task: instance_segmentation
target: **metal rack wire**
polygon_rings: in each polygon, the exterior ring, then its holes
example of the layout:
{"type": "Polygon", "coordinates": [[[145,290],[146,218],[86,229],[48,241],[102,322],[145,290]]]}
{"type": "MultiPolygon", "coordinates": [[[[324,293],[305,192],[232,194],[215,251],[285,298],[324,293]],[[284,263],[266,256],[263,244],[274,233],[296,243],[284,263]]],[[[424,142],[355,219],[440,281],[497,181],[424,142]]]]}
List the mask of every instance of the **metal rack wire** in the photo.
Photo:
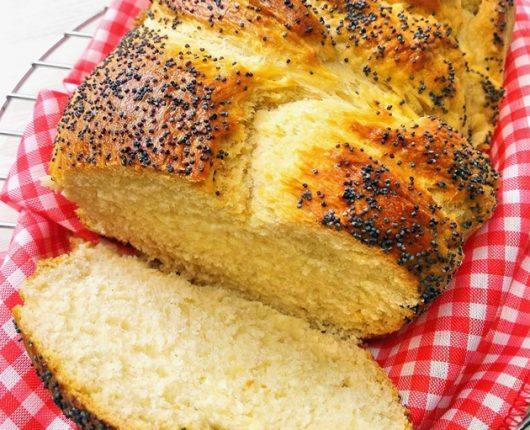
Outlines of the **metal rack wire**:
{"type": "MultiPolygon", "coordinates": [[[[70,39],[84,39],[88,40],[92,38],[92,34],[86,31],[87,27],[98,22],[106,11],[106,7],[81,23],[72,30],[64,32],[58,41],[54,44],[39,58],[31,63],[29,68],[10,93],[7,94],[4,102],[0,108],[0,120],[6,115],[14,100],[20,100],[24,101],[35,102],[37,98],[37,94],[27,94],[20,92],[21,88],[27,83],[39,68],[47,68],[59,70],[70,70],[72,65],[48,60],[53,54],[59,48],[69,43],[70,39]]],[[[15,128],[7,127],[0,127],[0,136],[4,136],[18,138],[22,137],[23,131],[15,128]]],[[[16,223],[0,219],[0,229],[13,229],[16,225],[16,223]]],[[[0,175],[0,182],[6,181],[6,173],[2,172],[0,175]]],[[[27,107],[28,113],[33,110],[34,103],[28,103],[27,107]]]]}

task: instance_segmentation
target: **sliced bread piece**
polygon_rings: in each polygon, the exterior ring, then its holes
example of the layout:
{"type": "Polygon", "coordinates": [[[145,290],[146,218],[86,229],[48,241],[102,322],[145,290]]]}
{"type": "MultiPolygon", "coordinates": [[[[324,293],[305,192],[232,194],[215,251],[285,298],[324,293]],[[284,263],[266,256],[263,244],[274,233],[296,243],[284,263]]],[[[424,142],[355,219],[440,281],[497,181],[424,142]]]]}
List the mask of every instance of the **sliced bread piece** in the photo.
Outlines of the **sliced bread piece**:
{"type": "Polygon", "coordinates": [[[15,320],[37,370],[58,405],[83,429],[251,429],[402,429],[410,427],[396,390],[368,352],[355,344],[312,329],[303,320],[284,315],[263,304],[246,300],[225,289],[193,286],[179,276],[162,273],[135,257],[121,255],[106,245],[93,246],[82,244],[68,255],[40,263],[36,274],[27,281],[21,292],[25,304],[14,309],[15,320]]]}

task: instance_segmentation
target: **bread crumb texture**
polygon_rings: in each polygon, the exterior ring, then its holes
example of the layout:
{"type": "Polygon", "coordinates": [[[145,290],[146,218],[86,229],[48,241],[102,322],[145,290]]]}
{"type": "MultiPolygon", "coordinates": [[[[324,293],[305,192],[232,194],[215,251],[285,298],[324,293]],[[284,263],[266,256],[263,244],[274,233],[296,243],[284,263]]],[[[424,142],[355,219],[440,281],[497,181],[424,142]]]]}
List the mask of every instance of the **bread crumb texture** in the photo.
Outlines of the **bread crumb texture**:
{"type": "Polygon", "coordinates": [[[366,351],[352,343],[312,329],[301,319],[286,316],[261,303],[244,300],[232,292],[208,286],[196,287],[176,275],[162,273],[134,257],[120,255],[106,246],[79,245],[71,254],[40,263],[36,274],[25,283],[21,292],[24,304],[14,309],[15,319],[38,368],[63,407],[73,400],[78,409],[69,412],[83,428],[93,428],[95,416],[108,426],[96,428],[137,429],[331,429],[410,429],[403,407],[399,403],[396,389],[366,351]]]}
{"type": "Polygon", "coordinates": [[[442,292],[463,259],[462,242],[488,219],[494,210],[497,175],[479,148],[486,148],[496,120],[498,103],[502,96],[502,70],[513,21],[513,4],[509,1],[458,1],[244,0],[157,0],[111,55],[90,75],[74,94],[59,125],[50,172],[55,185],[79,206],[79,217],[94,231],[132,244],[168,270],[176,270],[196,282],[221,284],[324,328],[366,338],[392,332],[417,315],[442,292]]]}

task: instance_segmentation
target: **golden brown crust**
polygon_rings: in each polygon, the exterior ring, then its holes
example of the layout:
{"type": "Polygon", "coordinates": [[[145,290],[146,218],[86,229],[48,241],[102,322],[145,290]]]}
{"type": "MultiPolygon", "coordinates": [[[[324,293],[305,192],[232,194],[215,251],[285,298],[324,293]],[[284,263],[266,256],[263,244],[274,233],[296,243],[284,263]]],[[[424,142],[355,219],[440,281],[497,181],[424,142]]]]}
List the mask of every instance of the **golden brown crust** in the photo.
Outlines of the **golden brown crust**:
{"type": "Polygon", "coordinates": [[[258,10],[269,16],[273,17],[276,21],[284,26],[288,30],[293,32],[303,38],[308,38],[318,40],[326,37],[326,30],[308,8],[301,0],[250,0],[250,4],[254,5],[258,10]]]}
{"type": "MultiPolygon", "coordinates": [[[[208,52],[198,55],[196,51],[169,47],[167,37],[156,31],[140,26],[128,35],[113,54],[82,84],[72,99],[60,124],[51,176],[60,176],[59,170],[80,166],[107,166],[115,164],[149,167],[185,175],[191,180],[198,181],[208,178],[217,158],[224,158],[220,141],[232,132],[243,113],[241,105],[251,98],[251,91],[259,86],[252,73],[228,59],[218,58],[208,52]]],[[[382,7],[377,0],[356,2],[334,0],[334,6],[309,7],[299,1],[254,0],[247,5],[234,1],[207,2],[196,0],[167,0],[161,2],[175,14],[173,23],[166,17],[160,21],[178,30],[179,19],[185,16],[210,22],[224,29],[234,26],[238,32],[277,33],[278,29],[302,37],[316,36],[323,43],[329,36],[342,60],[363,61],[361,66],[351,65],[357,72],[404,97],[415,99],[427,113],[448,116],[453,126],[459,126],[473,139],[473,127],[465,125],[469,121],[462,92],[463,57],[450,27],[407,12],[382,7]]],[[[489,111],[488,120],[493,124],[496,119],[496,109],[503,91],[482,72],[469,69],[475,86],[482,88],[484,101],[480,109],[489,111]]],[[[509,8],[498,6],[497,28],[508,34],[507,17],[509,8]]]]}
{"type": "Polygon", "coordinates": [[[497,175],[489,166],[484,156],[470,147],[461,136],[444,123],[434,118],[425,118],[418,122],[397,128],[369,126],[353,121],[350,126],[357,136],[382,150],[382,157],[376,157],[366,154],[364,145],[357,142],[338,144],[334,150],[323,153],[320,148],[303,154],[302,174],[291,182],[292,193],[299,196],[298,208],[310,211],[323,226],[342,231],[368,245],[381,250],[418,279],[418,290],[425,304],[431,302],[443,289],[461,262],[463,239],[480,226],[493,210],[491,203],[497,187],[497,175]]]}
{"type": "Polygon", "coordinates": [[[447,116],[457,125],[458,115],[463,109],[463,100],[460,93],[461,77],[464,61],[457,40],[453,37],[451,29],[448,25],[429,18],[412,14],[397,7],[385,7],[383,2],[374,0],[360,1],[335,0],[336,7],[324,15],[324,19],[332,23],[331,34],[343,56],[352,63],[362,60],[362,71],[366,77],[383,86],[387,87],[409,102],[416,98],[425,113],[447,116]]]}
{"type": "Polygon", "coordinates": [[[166,38],[144,27],[139,27],[128,34],[117,48],[78,89],[72,98],[59,124],[52,164],[52,175],[61,176],[60,170],[73,169],[82,165],[90,167],[121,165],[135,168],[148,167],[168,173],[177,172],[192,181],[203,180],[210,175],[212,166],[225,155],[220,145],[222,138],[230,134],[241,115],[240,103],[246,98],[252,84],[252,74],[244,69],[208,55],[198,58],[190,52],[174,51],[166,47],[166,38]]]}
{"type": "Polygon", "coordinates": [[[353,129],[362,136],[385,150],[382,162],[411,177],[421,181],[424,195],[432,194],[435,200],[441,205],[448,216],[458,222],[460,230],[465,238],[476,230],[484,221],[490,217],[494,208],[492,204],[498,184],[498,174],[489,166],[488,159],[481,152],[473,150],[461,135],[446,124],[435,118],[424,118],[415,124],[402,125],[398,128],[387,127],[383,128],[369,128],[356,123],[352,124],[353,129]]]}
{"type": "Polygon", "coordinates": [[[411,6],[420,8],[432,14],[434,14],[438,11],[439,11],[441,4],[441,0],[409,0],[408,2],[411,6]]]}
{"type": "Polygon", "coordinates": [[[502,53],[505,50],[509,42],[511,30],[510,26],[513,19],[512,15],[514,11],[514,4],[513,0],[497,0],[493,2],[488,2],[494,4],[493,13],[494,17],[489,21],[493,23],[494,29],[492,36],[493,38],[492,42],[493,46],[500,48],[502,53]]]}
{"type": "Polygon", "coordinates": [[[67,418],[71,420],[82,430],[115,430],[117,428],[102,420],[77,398],[73,394],[69,392],[68,388],[59,382],[57,378],[44,359],[37,346],[21,328],[17,325],[17,312],[15,312],[15,326],[17,331],[20,335],[33,366],[38,376],[41,380],[44,386],[51,394],[53,401],[62,411],[67,418]]]}
{"type": "Polygon", "coordinates": [[[300,198],[298,204],[301,209],[309,209],[323,226],[344,232],[365,244],[381,250],[418,279],[418,289],[424,303],[429,303],[442,291],[462,259],[461,240],[458,225],[446,217],[430,196],[415,185],[412,177],[406,181],[394,174],[394,170],[378,160],[364,154],[362,149],[346,143],[329,152],[325,158],[314,154],[306,154],[306,175],[302,184],[297,181],[300,198]]]}
{"type": "MultiPolygon", "coordinates": [[[[494,61],[498,66],[493,66],[488,72],[496,73],[494,69],[500,66],[501,70],[504,63],[506,50],[510,41],[515,12],[513,0],[470,0],[461,2],[456,0],[409,0],[407,10],[416,14],[432,16],[441,22],[447,23],[451,26],[453,34],[457,36],[463,43],[462,49],[470,53],[488,51],[490,55],[469,59],[471,67],[475,67],[477,63],[483,62],[491,65],[494,61]],[[480,29],[480,35],[474,32],[480,29]]],[[[400,0],[385,0],[391,3],[404,3],[400,0]]]]}
{"type": "Polygon", "coordinates": [[[187,15],[206,22],[212,27],[216,24],[220,24],[224,28],[228,27],[235,31],[243,33],[247,32],[249,27],[264,33],[268,26],[281,26],[285,31],[303,38],[320,39],[326,32],[314,15],[312,15],[301,0],[249,0],[248,3],[241,1],[220,0],[213,2],[202,0],[159,0],[159,3],[165,6],[179,17],[187,15]]]}

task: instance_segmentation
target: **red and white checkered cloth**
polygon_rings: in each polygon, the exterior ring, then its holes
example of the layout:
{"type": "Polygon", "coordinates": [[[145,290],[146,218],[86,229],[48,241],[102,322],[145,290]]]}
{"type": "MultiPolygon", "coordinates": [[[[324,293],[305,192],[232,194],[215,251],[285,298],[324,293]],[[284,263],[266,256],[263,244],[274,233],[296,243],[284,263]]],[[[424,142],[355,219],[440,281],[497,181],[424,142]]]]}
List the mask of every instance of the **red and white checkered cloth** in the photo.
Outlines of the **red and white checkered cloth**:
{"type": "MultiPolygon", "coordinates": [[[[517,19],[506,70],[506,97],[503,103],[491,153],[493,164],[503,175],[498,208],[493,219],[469,240],[465,248],[466,258],[450,287],[423,316],[399,333],[370,344],[371,350],[396,384],[416,426],[420,429],[513,429],[522,421],[530,399],[530,0],[518,0],[517,19]]],[[[68,429],[74,426],[61,415],[35,374],[14,329],[10,309],[20,301],[17,291],[24,279],[34,271],[36,261],[41,258],[55,256],[67,251],[69,235],[73,232],[86,238],[96,237],[81,226],[73,211],[74,206],[59,195],[40,185],[40,179],[46,174],[56,126],[68,99],[67,93],[42,91],[37,100],[32,121],[25,130],[16,161],[6,182],[1,198],[20,212],[18,224],[0,273],[0,430],[31,429],[68,429]]],[[[149,4],[148,0],[117,0],[107,11],[90,45],[65,82],[66,91],[71,91],[113,48],[132,25],[134,17],[149,4]]]]}

